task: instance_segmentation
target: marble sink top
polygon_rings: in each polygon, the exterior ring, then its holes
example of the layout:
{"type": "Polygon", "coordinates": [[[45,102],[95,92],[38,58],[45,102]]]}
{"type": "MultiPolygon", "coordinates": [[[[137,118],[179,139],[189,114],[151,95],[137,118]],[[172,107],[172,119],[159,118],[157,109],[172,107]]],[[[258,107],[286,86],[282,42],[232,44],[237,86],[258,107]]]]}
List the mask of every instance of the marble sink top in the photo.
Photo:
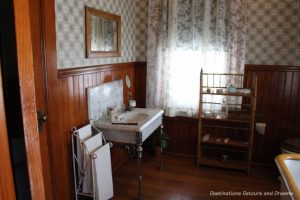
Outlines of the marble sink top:
{"type": "Polygon", "coordinates": [[[129,112],[120,114],[117,116],[115,121],[112,122],[116,123],[137,123],[142,122],[149,117],[149,114],[145,112],[141,111],[143,112],[129,112]]]}
{"type": "Polygon", "coordinates": [[[122,142],[127,143],[131,143],[136,144],[136,133],[142,133],[142,142],[148,137],[162,124],[162,120],[163,110],[156,109],[140,108],[135,108],[128,112],[122,112],[117,115],[116,120],[112,122],[107,119],[103,120],[94,121],[94,125],[98,128],[102,130],[105,138],[111,141],[122,142]],[[134,125],[129,125],[125,123],[138,123],[134,125]],[[120,124],[113,124],[118,123],[120,124]]]}

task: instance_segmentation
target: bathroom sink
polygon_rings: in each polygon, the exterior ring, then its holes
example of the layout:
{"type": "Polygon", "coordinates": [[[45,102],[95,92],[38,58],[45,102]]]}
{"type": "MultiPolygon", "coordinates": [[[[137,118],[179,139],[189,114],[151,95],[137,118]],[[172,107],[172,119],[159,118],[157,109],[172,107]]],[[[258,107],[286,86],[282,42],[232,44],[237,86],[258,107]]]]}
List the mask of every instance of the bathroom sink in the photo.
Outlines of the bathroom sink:
{"type": "MultiPolygon", "coordinates": [[[[107,141],[121,143],[136,145],[138,164],[138,199],[141,199],[141,183],[142,179],[141,168],[142,150],[143,152],[142,144],[158,127],[162,127],[163,110],[139,108],[134,108],[129,112],[121,112],[114,115],[115,109],[110,110],[109,108],[115,108],[119,109],[123,103],[123,80],[121,79],[115,81],[87,88],[88,106],[88,114],[90,123],[100,130],[107,141]],[[107,117],[108,113],[113,114],[113,117],[107,117]]],[[[130,84],[129,77],[126,76],[126,83],[129,92],[130,84]]],[[[162,169],[162,148],[160,154],[160,169],[162,169]]]]}
{"type": "Polygon", "coordinates": [[[103,131],[103,134],[106,139],[113,142],[117,142],[133,144],[137,144],[137,134],[140,134],[141,142],[145,141],[162,123],[162,119],[163,111],[156,109],[135,108],[131,110],[133,111],[123,113],[119,113],[114,121],[112,122],[107,119],[98,120],[93,122],[95,126],[103,131]]]}
{"type": "Polygon", "coordinates": [[[140,123],[142,122],[149,117],[149,114],[148,114],[144,112],[127,112],[129,113],[124,113],[120,114],[117,116],[115,121],[113,122],[120,123],[140,123]]]}
{"type": "Polygon", "coordinates": [[[88,103],[88,114],[90,122],[92,123],[103,132],[104,137],[108,140],[113,142],[117,142],[135,144],[139,144],[147,138],[162,124],[162,120],[163,110],[156,109],[140,108],[134,108],[129,112],[121,112],[116,115],[111,122],[107,115],[107,109],[110,107],[117,107],[119,110],[122,104],[123,106],[123,80],[121,79],[115,81],[91,87],[87,89],[88,103]]]}

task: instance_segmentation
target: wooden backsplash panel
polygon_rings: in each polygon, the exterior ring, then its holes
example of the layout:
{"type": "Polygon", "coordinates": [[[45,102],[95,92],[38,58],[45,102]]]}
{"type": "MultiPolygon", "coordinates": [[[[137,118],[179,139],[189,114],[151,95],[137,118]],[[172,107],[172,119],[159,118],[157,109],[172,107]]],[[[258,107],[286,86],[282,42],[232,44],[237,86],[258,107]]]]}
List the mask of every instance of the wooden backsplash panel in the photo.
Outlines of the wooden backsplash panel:
{"type": "Polygon", "coordinates": [[[300,103],[300,67],[284,66],[247,65],[246,64],[245,71],[246,74],[254,72],[257,74],[258,80],[257,103],[257,114],[256,121],[267,123],[265,135],[255,134],[254,137],[253,160],[260,162],[267,162],[272,163],[276,155],[280,153],[280,142],[287,138],[300,137],[300,119],[299,115],[300,103]]]}

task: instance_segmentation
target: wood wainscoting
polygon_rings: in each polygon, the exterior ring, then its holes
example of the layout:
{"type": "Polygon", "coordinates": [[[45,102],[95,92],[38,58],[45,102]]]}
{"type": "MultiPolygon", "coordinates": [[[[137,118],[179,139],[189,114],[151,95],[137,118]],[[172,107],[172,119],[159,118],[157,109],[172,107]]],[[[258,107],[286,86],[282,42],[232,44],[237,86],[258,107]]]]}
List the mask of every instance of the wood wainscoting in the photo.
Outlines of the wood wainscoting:
{"type": "Polygon", "coordinates": [[[283,66],[261,65],[245,65],[245,74],[256,72],[258,79],[257,90],[257,113],[256,122],[262,122],[267,124],[266,128],[265,135],[261,135],[257,133],[254,136],[253,159],[258,162],[263,162],[274,163],[275,156],[280,153],[280,142],[287,138],[291,138],[300,137],[300,92],[300,66],[283,66]]]}
{"type": "Polygon", "coordinates": [[[135,84],[136,94],[135,98],[137,103],[137,107],[142,108],[146,107],[146,91],[147,73],[147,63],[145,62],[136,62],[135,75],[135,84]]]}
{"type": "MultiPolygon", "coordinates": [[[[128,63],[111,64],[88,67],[65,69],[58,70],[58,79],[60,91],[60,95],[56,96],[62,104],[61,119],[64,121],[60,122],[63,132],[54,134],[52,128],[52,139],[52,148],[55,149],[62,149],[62,151],[53,151],[53,156],[54,160],[67,158],[67,160],[54,161],[54,165],[59,165],[65,169],[62,171],[72,171],[71,152],[71,128],[75,126],[80,127],[88,123],[87,99],[86,88],[121,79],[125,80],[125,76],[128,75],[132,83],[130,90],[132,94],[132,98],[143,95],[136,92],[135,85],[136,76],[140,76],[136,67],[136,62],[128,63]],[[65,164],[62,166],[62,162],[65,164]]],[[[127,153],[125,149],[113,148],[112,151],[112,163],[113,169],[116,169],[123,161],[127,159],[127,153]]],[[[124,100],[127,105],[128,102],[127,92],[128,90],[124,81],[124,100]]],[[[71,187],[72,183],[71,174],[67,178],[68,186],[71,187]]],[[[62,180],[56,176],[56,183],[62,180]]],[[[139,63],[140,67],[144,63],[139,63]]]]}
{"type": "Polygon", "coordinates": [[[197,151],[198,126],[198,119],[196,118],[184,117],[164,117],[164,127],[170,138],[168,147],[166,151],[169,153],[182,155],[195,156],[197,151]]]}
{"type": "MultiPolygon", "coordinates": [[[[256,72],[258,79],[257,114],[256,122],[263,122],[267,123],[265,135],[261,135],[257,133],[254,134],[253,161],[259,163],[274,164],[274,159],[276,155],[280,153],[280,142],[287,138],[300,137],[300,82],[300,66],[284,66],[250,65],[245,65],[245,74],[256,72]]],[[[170,144],[167,150],[168,152],[178,154],[183,154],[195,156],[197,151],[197,144],[196,146],[198,127],[198,123],[197,119],[182,117],[177,117],[173,118],[169,117],[165,117],[164,124],[170,138],[170,144]]]]}
{"type": "MultiPolygon", "coordinates": [[[[135,81],[135,63],[122,63],[116,64],[103,65],[88,67],[65,69],[58,70],[58,77],[60,85],[61,91],[61,97],[64,110],[64,120],[63,124],[65,132],[64,138],[67,146],[70,146],[71,138],[70,131],[73,126],[80,127],[89,123],[88,119],[87,102],[87,95],[86,90],[87,88],[116,80],[121,79],[125,80],[125,76],[128,75],[132,83],[136,82],[135,81]]],[[[112,165],[115,169],[120,163],[120,162],[126,158],[126,151],[122,149],[116,149],[112,148],[112,165]]],[[[124,83],[124,101],[126,105],[128,102],[127,92],[128,90],[124,83]]],[[[135,84],[132,84],[130,89],[132,94],[132,98],[135,98],[135,84]]],[[[70,152],[68,152],[68,157],[72,158],[70,152]]]]}
{"type": "MultiPolygon", "coordinates": [[[[48,105],[47,107],[48,119],[49,145],[51,157],[51,168],[53,177],[54,193],[54,199],[74,199],[74,193],[71,148],[71,128],[75,126],[80,127],[88,123],[86,88],[119,79],[123,79],[127,74],[130,78],[132,83],[131,91],[134,99],[136,96],[138,106],[145,106],[145,92],[141,89],[145,87],[146,67],[146,62],[137,62],[113,64],[109,64],[96,66],[66,69],[57,69],[56,44],[55,13],[55,0],[40,0],[41,4],[40,25],[35,29],[42,29],[42,44],[40,49],[44,62],[46,74],[47,94],[48,105]],[[138,94],[136,91],[142,91],[138,94]]],[[[123,162],[121,161],[127,158],[127,153],[122,149],[112,149],[112,163],[114,169],[123,162]]],[[[127,104],[127,88],[125,87],[124,96],[127,104]]]]}

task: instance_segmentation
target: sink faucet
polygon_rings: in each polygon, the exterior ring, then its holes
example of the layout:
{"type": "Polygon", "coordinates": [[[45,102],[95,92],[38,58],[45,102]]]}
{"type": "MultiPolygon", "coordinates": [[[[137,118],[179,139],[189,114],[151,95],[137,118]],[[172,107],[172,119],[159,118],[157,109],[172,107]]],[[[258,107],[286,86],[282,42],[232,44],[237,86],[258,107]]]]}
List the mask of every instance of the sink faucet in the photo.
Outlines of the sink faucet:
{"type": "Polygon", "coordinates": [[[127,111],[128,112],[132,110],[130,109],[132,109],[130,104],[131,98],[131,92],[128,92],[128,104],[126,105],[127,104],[123,104],[122,109],[125,113],[127,111]]]}

